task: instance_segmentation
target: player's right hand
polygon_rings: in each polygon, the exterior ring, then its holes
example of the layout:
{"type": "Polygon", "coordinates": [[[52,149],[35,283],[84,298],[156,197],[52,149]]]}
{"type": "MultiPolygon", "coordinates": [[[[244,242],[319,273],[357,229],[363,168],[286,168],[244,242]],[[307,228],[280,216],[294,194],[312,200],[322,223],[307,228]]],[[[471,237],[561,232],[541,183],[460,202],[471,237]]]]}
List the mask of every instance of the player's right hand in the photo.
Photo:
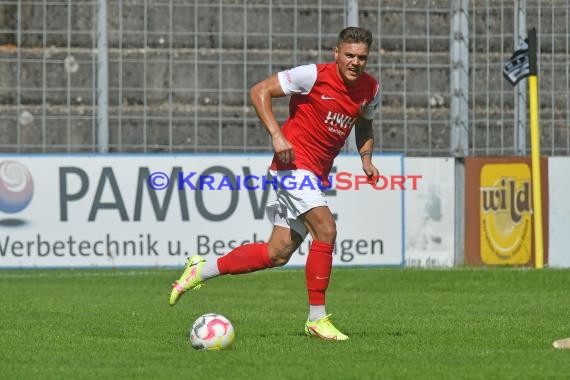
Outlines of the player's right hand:
{"type": "Polygon", "coordinates": [[[274,150],[277,155],[278,159],[285,164],[290,163],[294,161],[294,154],[293,147],[283,135],[279,134],[272,138],[272,142],[274,150]]]}

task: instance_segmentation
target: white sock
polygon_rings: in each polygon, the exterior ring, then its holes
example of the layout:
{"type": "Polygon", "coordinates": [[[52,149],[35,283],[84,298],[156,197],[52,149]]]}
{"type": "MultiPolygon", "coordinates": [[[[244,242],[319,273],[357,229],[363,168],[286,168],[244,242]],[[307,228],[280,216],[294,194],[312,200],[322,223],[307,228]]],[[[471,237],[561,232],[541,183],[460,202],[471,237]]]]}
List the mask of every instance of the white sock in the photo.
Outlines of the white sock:
{"type": "Polygon", "coordinates": [[[309,305],[309,321],[313,322],[325,316],[326,316],[326,312],[325,305],[309,305]]]}
{"type": "Polygon", "coordinates": [[[213,260],[206,261],[206,262],[203,267],[201,273],[201,280],[204,281],[219,276],[220,274],[217,264],[217,259],[213,260]]]}

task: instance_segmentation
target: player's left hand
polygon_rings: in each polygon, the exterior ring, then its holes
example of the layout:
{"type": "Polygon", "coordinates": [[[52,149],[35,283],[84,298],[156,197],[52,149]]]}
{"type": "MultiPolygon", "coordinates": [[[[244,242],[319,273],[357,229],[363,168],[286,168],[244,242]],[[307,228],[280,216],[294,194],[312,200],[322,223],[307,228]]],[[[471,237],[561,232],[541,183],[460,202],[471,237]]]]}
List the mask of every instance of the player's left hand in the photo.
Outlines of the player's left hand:
{"type": "Polygon", "coordinates": [[[375,185],[378,181],[379,171],[371,162],[365,162],[367,163],[363,163],[363,167],[362,167],[365,174],[367,175],[368,179],[368,183],[373,184],[375,185]]]}

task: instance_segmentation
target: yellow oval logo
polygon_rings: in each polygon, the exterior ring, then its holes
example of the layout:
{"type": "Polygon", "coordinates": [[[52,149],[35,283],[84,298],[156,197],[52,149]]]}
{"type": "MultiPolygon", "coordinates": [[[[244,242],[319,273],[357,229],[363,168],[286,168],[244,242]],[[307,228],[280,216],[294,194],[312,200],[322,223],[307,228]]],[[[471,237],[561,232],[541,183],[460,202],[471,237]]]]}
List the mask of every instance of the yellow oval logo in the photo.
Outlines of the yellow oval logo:
{"type": "Polygon", "coordinates": [[[480,237],[482,262],[489,265],[496,265],[511,264],[522,265],[529,262],[531,255],[532,220],[531,195],[531,175],[530,168],[525,164],[486,164],[481,170],[480,193],[480,237]]]}

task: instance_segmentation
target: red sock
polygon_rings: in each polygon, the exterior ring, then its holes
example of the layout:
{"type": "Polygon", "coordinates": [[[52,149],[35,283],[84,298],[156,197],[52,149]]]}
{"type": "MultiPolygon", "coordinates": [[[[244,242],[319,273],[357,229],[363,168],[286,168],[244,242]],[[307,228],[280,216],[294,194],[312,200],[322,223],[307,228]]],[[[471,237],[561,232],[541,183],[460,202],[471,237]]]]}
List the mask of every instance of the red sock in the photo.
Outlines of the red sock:
{"type": "Polygon", "coordinates": [[[273,265],[268,252],[267,243],[250,243],[237,247],[224,256],[217,260],[218,269],[222,275],[229,274],[239,274],[252,272],[272,267],[273,265]]]}
{"type": "Polygon", "coordinates": [[[308,291],[309,303],[311,305],[325,305],[325,293],[329,283],[331,273],[332,265],[334,245],[318,241],[312,241],[306,263],[305,271],[306,283],[308,291]]]}

